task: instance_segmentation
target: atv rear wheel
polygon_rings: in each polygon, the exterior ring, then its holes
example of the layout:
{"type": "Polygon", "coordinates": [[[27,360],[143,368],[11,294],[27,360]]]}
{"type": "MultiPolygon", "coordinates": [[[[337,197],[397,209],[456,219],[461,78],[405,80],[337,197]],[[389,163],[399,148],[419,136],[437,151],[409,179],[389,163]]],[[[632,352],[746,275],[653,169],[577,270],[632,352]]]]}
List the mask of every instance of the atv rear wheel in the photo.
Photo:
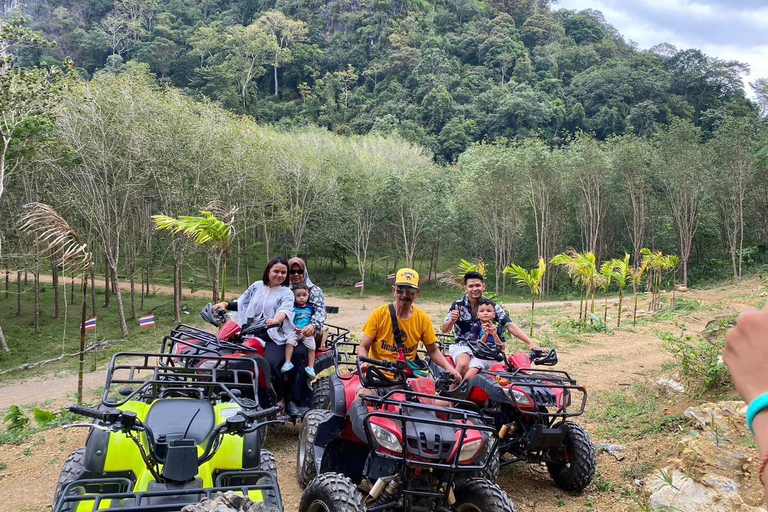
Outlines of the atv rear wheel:
{"type": "Polygon", "coordinates": [[[366,508],[363,502],[363,497],[353,482],[344,475],[336,473],[323,473],[310,482],[302,496],[299,512],[365,512],[366,508]]]}
{"type": "Polygon", "coordinates": [[[299,444],[297,452],[297,476],[299,484],[302,488],[306,487],[317,474],[315,460],[314,444],[322,411],[312,409],[303,417],[299,440],[299,444]]]}
{"type": "Polygon", "coordinates": [[[331,400],[331,386],[330,377],[321,377],[313,384],[312,409],[330,410],[331,400]]]}
{"type": "Polygon", "coordinates": [[[497,485],[490,482],[483,478],[473,478],[457,483],[454,490],[454,495],[456,500],[451,508],[457,512],[514,512],[514,508],[512,502],[506,493],[500,489],[497,485]]]}
{"type": "Polygon", "coordinates": [[[549,472],[556,485],[562,489],[572,492],[580,492],[590,484],[594,476],[596,468],[596,455],[594,446],[587,431],[579,425],[565,421],[566,433],[563,444],[560,448],[548,450],[550,458],[564,462],[546,462],[549,472]]]}
{"type": "MultiPolygon", "coordinates": [[[[85,459],[85,448],[81,448],[72,452],[66,460],[62,468],[56,487],[53,503],[54,508],[60,498],[66,485],[78,480],[86,471],[84,463],[85,459]]],[[[69,512],[76,509],[78,502],[73,502],[62,507],[62,512],[69,512]]]]}

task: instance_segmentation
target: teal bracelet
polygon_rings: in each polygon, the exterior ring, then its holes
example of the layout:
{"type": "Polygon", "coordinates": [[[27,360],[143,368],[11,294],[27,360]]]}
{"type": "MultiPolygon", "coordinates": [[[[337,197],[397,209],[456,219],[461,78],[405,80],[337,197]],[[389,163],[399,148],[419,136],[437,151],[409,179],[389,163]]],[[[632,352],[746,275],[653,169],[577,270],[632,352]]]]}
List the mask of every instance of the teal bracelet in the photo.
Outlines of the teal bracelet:
{"type": "Polygon", "coordinates": [[[749,405],[747,409],[746,416],[746,420],[750,431],[754,434],[753,425],[754,417],[764,409],[768,408],[768,392],[764,393],[753,400],[749,405]]]}

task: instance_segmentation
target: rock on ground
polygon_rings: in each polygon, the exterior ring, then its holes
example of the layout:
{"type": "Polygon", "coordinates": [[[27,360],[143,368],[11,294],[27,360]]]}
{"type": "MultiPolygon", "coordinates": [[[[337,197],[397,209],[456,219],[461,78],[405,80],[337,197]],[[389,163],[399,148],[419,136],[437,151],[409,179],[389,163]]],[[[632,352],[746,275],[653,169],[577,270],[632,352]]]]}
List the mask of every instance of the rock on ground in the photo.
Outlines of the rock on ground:
{"type": "Polygon", "coordinates": [[[277,509],[265,505],[261,503],[255,503],[243,496],[237,494],[231,491],[224,493],[219,493],[212,499],[203,499],[199,504],[193,505],[189,505],[183,508],[181,512],[277,512],[277,509]]]}
{"type": "Polygon", "coordinates": [[[646,488],[651,494],[649,504],[653,510],[675,510],[679,512],[765,512],[765,508],[753,507],[744,503],[739,493],[739,484],[732,480],[720,475],[707,474],[696,481],[680,471],[666,471],[650,478],[646,488]]]}

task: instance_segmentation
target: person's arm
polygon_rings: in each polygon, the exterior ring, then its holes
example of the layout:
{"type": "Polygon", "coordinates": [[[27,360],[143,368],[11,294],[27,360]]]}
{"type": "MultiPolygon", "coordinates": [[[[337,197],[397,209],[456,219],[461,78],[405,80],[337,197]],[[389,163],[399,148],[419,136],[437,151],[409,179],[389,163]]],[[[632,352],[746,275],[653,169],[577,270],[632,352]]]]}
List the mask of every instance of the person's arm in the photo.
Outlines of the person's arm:
{"type": "Polygon", "coordinates": [[[324,295],[322,291],[318,286],[314,286],[310,293],[309,302],[314,310],[312,315],[310,327],[312,327],[312,332],[304,335],[313,335],[316,330],[318,331],[322,330],[325,320],[326,322],[327,316],[324,300],[324,295]]]}
{"type": "MultiPolygon", "coordinates": [[[[746,311],[739,316],[735,326],[726,333],[726,343],[723,353],[723,359],[731,375],[732,380],[740,396],[749,404],[768,391],[768,336],[768,307],[762,310],[753,309],[746,311]]],[[[761,460],[768,456],[768,408],[763,408],[755,417],[752,425],[761,460]]],[[[768,498],[768,474],[763,479],[764,490],[768,498]]]]}
{"type": "Polygon", "coordinates": [[[216,312],[220,310],[238,311],[238,305],[236,300],[231,302],[224,301],[219,303],[214,304],[211,311],[216,312]]]}
{"type": "MultiPolygon", "coordinates": [[[[276,311],[274,316],[266,320],[266,325],[273,325],[282,324],[287,319],[292,322],[294,317],[294,311],[293,307],[294,303],[294,298],[292,293],[286,287],[284,292],[283,292],[277,297],[277,301],[275,309],[276,311]]],[[[292,324],[289,326],[284,326],[286,332],[294,330],[292,324]]]]}
{"type": "Polygon", "coordinates": [[[518,326],[510,320],[505,326],[508,332],[513,336],[524,342],[528,345],[530,349],[540,349],[540,348],[537,342],[531,338],[527,336],[525,332],[518,326]]]}
{"type": "Polygon", "coordinates": [[[454,304],[449,312],[445,317],[444,322],[441,326],[441,331],[446,334],[452,331],[455,325],[459,318],[459,310],[458,306],[454,302],[454,304]]]}
{"type": "Polygon", "coordinates": [[[437,343],[432,343],[424,346],[430,359],[435,363],[453,376],[456,382],[460,382],[462,378],[455,368],[447,361],[442,353],[439,349],[437,343]]]}
{"type": "Polygon", "coordinates": [[[492,333],[492,336],[496,344],[499,345],[504,346],[504,341],[500,338],[499,334],[498,329],[494,326],[492,333]]]}

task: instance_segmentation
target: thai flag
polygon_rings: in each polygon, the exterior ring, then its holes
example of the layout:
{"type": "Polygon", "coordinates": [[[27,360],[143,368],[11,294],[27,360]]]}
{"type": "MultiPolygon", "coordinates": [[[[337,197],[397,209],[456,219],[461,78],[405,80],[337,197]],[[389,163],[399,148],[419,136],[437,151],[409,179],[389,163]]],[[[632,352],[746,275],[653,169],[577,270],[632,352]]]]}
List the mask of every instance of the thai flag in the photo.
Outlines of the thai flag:
{"type": "Polygon", "coordinates": [[[360,288],[364,287],[364,281],[360,281],[360,282],[355,283],[354,287],[356,288],[360,288]]]}
{"type": "Polygon", "coordinates": [[[391,273],[393,274],[389,274],[387,277],[388,280],[395,279],[396,275],[395,273],[391,273]]]}
{"type": "Polygon", "coordinates": [[[91,330],[95,330],[96,328],[97,317],[94,317],[85,321],[85,329],[86,331],[91,330]]]}
{"type": "Polygon", "coordinates": [[[154,314],[150,314],[139,318],[139,322],[140,328],[154,327],[155,325],[155,319],[154,314]]]}

